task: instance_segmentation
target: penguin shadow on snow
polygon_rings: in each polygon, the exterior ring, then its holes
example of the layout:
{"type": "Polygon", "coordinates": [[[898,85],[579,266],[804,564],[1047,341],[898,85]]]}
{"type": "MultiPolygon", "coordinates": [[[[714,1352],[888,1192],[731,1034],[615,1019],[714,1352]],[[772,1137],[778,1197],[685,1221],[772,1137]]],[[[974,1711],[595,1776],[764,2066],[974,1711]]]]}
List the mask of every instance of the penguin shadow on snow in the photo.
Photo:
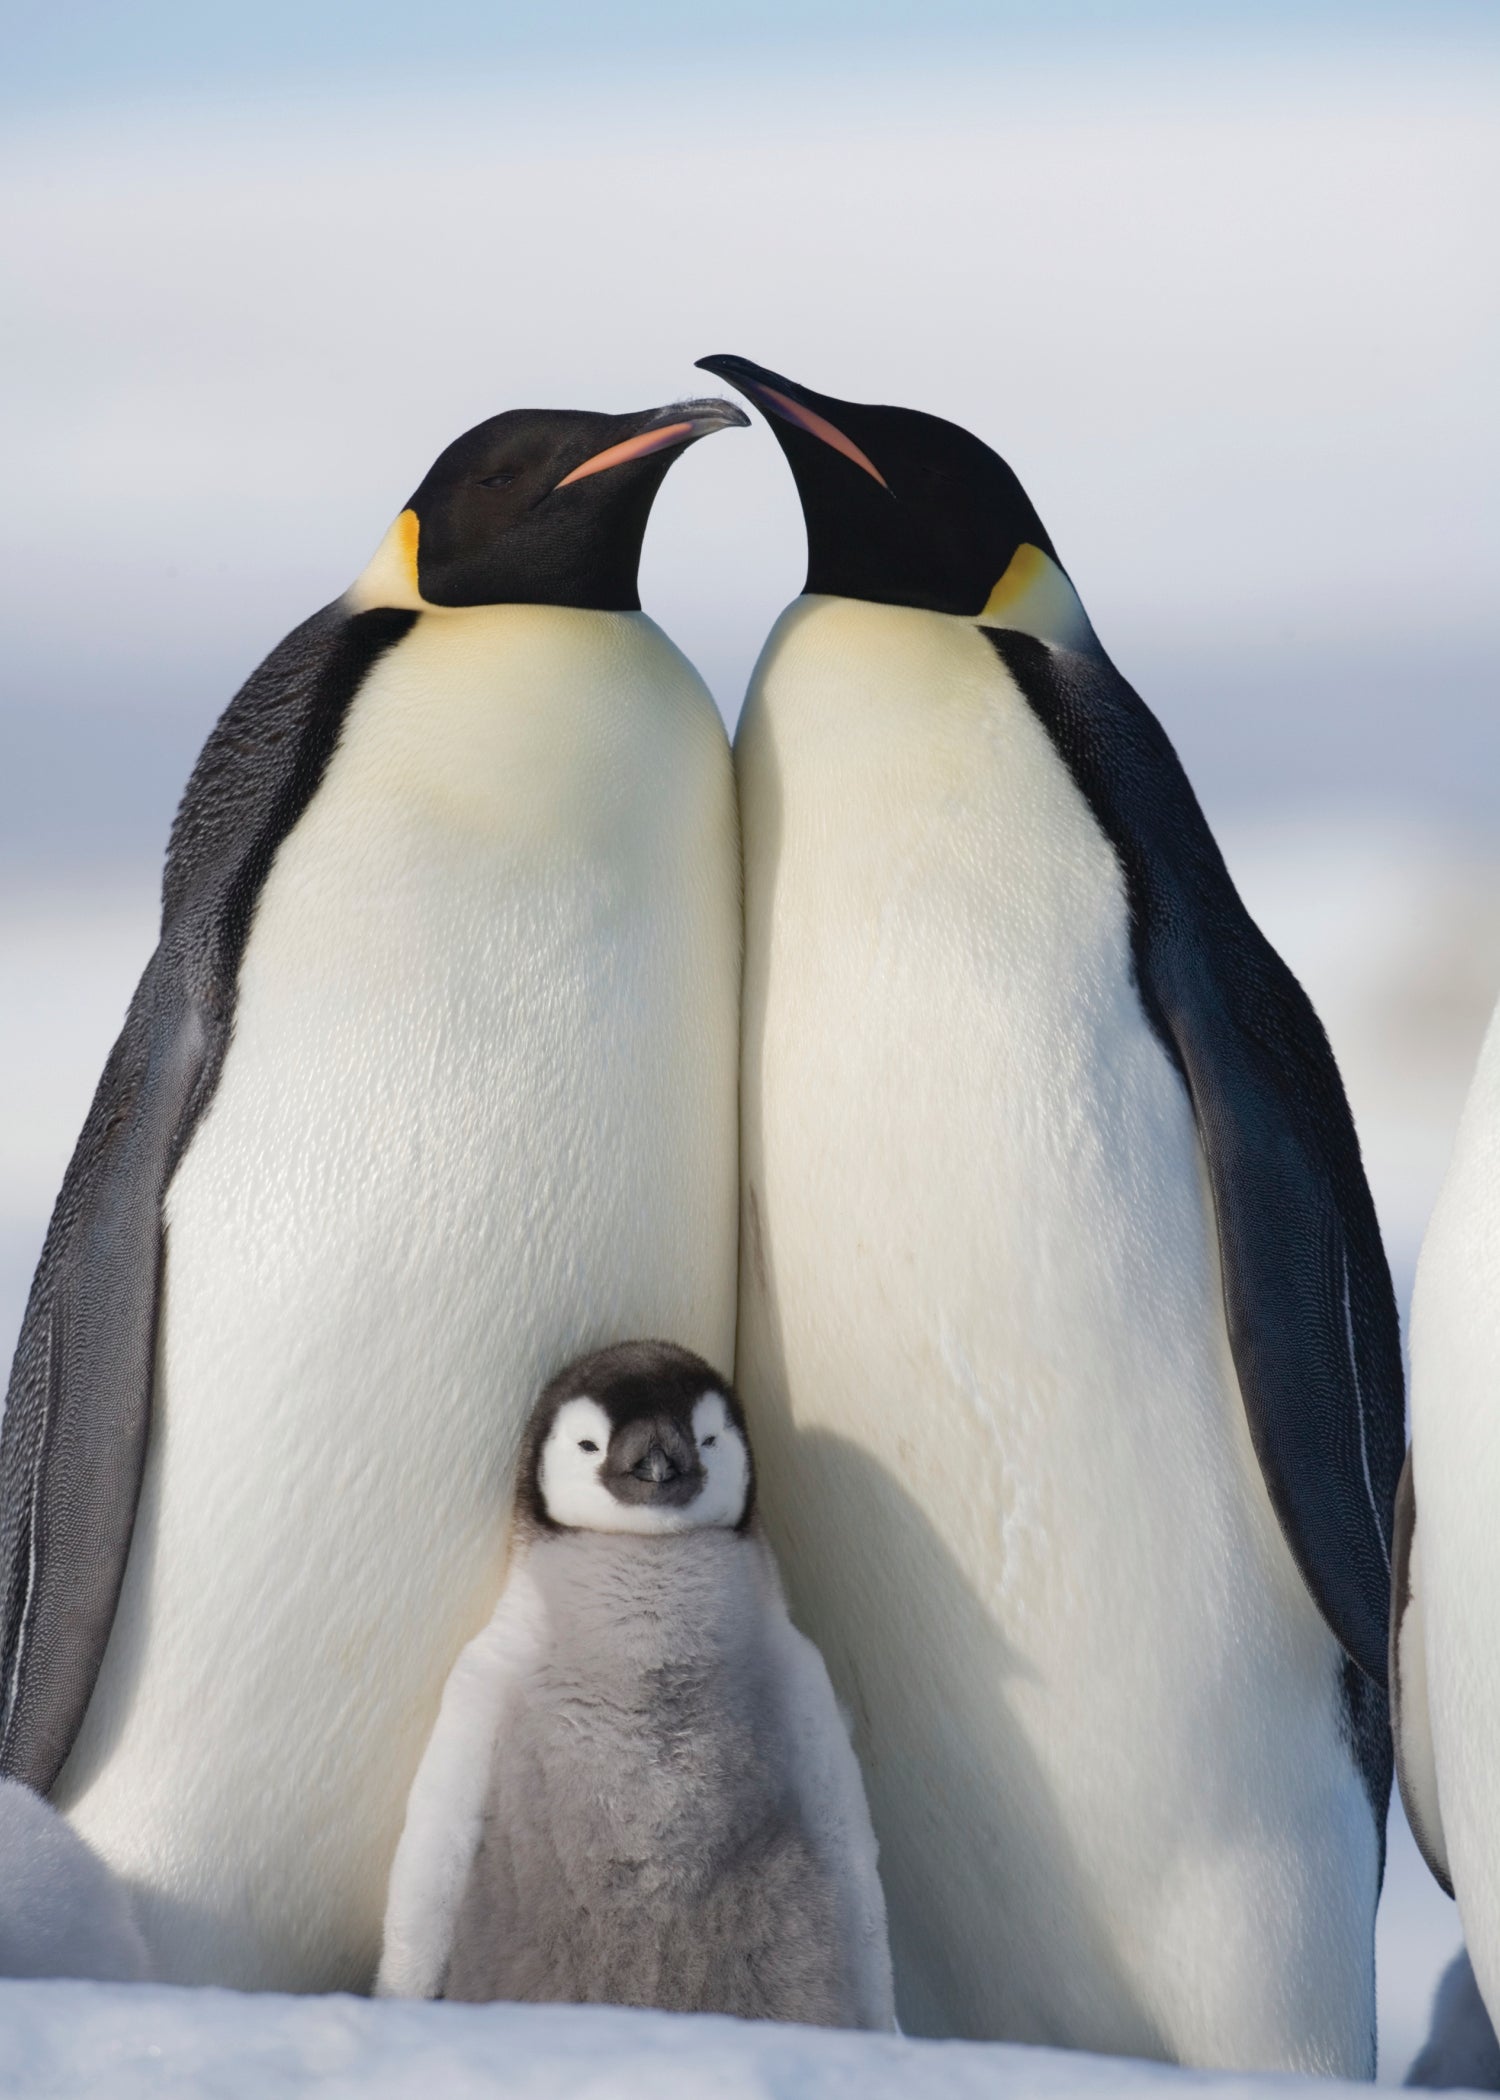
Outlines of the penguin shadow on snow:
{"type": "Polygon", "coordinates": [[[820,1646],[838,1697],[848,1714],[879,1842],[901,2027],[906,2034],[1011,2040],[1074,2047],[1083,2035],[1107,2053],[1169,2059],[1167,2041],[1119,1962],[1075,1858],[1061,1811],[1051,1805],[1039,1764],[1010,1705],[1006,1688],[1031,1670],[997,1629],[941,1536],[898,1480],[864,1450],[837,1434],[793,1430],[777,1377],[777,1400],[749,1416],[762,1481],[763,1513],[787,1588],[793,1618],[820,1646]],[[819,1636],[856,1615],[849,1600],[858,1600],[858,1617],[886,1631],[893,1655],[920,1656],[954,1646],[987,1659],[966,1684],[961,1710],[928,1708],[907,1744],[888,1741],[851,1655],[819,1636]],[[988,1991],[1016,2008],[999,2035],[964,1988],[977,1963],[961,1922],[982,1912],[998,1882],[1010,1917],[1026,1922],[994,1956],[988,1991]],[[855,1515],[846,1535],[861,1540],[858,1557],[836,1555],[821,1545],[818,1512],[834,1498],[855,1515]],[[1046,1950],[1063,1942],[1090,1947],[1087,1982],[1057,1972],[1046,1950]],[[1026,1812],[999,1818],[989,1773],[999,1766],[1026,1812]],[[935,1876],[927,1864],[934,1850],[970,1885],[935,1876]],[[826,1616],[802,1609],[803,1589],[824,1601],[826,1616]],[[1050,2005],[1053,2020],[1040,2024],[1033,2009],[1050,2005]]]}

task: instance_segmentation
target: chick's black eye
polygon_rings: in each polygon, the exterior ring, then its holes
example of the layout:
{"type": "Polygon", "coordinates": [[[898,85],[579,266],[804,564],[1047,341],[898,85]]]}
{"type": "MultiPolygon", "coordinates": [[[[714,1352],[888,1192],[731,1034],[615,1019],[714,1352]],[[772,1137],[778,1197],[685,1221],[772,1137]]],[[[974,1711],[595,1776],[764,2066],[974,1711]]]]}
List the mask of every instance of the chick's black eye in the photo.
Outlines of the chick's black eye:
{"type": "Polygon", "coordinates": [[[505,468],[481,478],[479,485],[486,488],[499,489],[511,485],[518,477],[518,469],[505,468]]]}
{"type": "Polygon", "coordinates": [[[593,1453],[597,1452],[599,1448],[595,1441],[588,1439],[582,1439],[579,1443],[579,1449],[586,1452],[593,1453]]]}

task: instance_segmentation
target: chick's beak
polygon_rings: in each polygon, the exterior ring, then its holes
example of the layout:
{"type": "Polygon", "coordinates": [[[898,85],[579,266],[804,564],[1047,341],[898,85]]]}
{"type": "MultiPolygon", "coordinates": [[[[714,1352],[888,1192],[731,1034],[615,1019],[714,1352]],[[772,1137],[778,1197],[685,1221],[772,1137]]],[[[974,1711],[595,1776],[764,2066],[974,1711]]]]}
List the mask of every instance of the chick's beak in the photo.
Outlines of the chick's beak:
{"type": "Polygon", "coordinates": [[[658,1441],[653,1441],[631,1470],[637,1479],[656,1485],[661,1485],[678,1477],[680,1469],[671,1456],[658,1441]]]}

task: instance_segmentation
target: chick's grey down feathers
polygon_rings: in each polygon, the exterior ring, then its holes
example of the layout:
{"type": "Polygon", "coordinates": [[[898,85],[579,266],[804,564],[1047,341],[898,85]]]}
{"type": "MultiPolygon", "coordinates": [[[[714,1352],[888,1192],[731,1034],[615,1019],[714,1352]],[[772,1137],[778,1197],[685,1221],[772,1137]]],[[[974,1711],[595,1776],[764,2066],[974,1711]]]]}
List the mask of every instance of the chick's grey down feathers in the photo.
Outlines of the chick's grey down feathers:
{"type": "Polygon", "coordinates": [[[534,1407],[518,1472],[510,1570],[489,1621],[458,1658],[411,1792],[389,1886],[378,1988],[380,1995],[612,2003],[888,2030],[895,2026],[890,1950],[873,1830],[857,1761],[820,1654],[792,1625],[772,1554],[753,1517],[754,1465],[738,1395],[706,1362],[670,1342],[616,1343],[559,1373],[534,1407]],[[620,1498],[622,1466],[640,1493],[620,1498]]]}
{"type": "Polygon", "coordinates": [[[645,1540],[585,1531],[539,1537],[527,1559],[544,1610],[548,1637],[490,1773],[481,1837],[458,1914],[444,1996],[472,2000],[595,2001],[836,2025],[860,2024],[834,1896],[799,1814],[788,1738],[778,1728],[774,1660],[764,1636],[767,1600],[754,1563],[766,1551],[758,1539],[719,1529],[645,1540]]]}

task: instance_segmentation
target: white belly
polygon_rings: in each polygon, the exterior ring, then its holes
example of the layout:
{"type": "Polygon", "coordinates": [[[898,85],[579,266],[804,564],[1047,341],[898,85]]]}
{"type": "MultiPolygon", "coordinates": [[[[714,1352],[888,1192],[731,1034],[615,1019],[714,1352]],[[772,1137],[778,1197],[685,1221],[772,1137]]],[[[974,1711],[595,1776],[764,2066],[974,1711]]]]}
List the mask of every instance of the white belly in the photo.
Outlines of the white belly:
{"type": "Polygon", "coordinates": [[[374,1972],[387,1873],[411,1780],[457,1651],[485,1620],[500,1586],[516,1440],[541,1383],[578,1351],[632,1334],[669,1336],[727,1364],[735,1328],[738,860],[729,753],[711,701],[691,668],[643,616],[508,608],[424,617],[357,697],[321,790],[278,854],[257,906],[223,1078],[168,1192],[166,1280],[148,1467],[123,1597],[96,1694],[57,1793],[77,1827],[146,1891],[150,1933],[169,1977],[253,1987],[364,1987],[374,1972]]]}
{"type": "Polygon", "coordinates": [[[1500,2015],[1500,1642],[1500,1027],[1492,1021],[1456,1140],[1454,1156],[1422,1250],[1414,1296],[1411,1333],[1412,1431],[1430,1714],[1443,1828],[1454,1885],[1475,1973],[1490,2009],[1500,2015]]]}
{"type": "Polygon", "coordinates": [[[816,598],[792,608],[766,647],[738,742],[747,890],[739,1376],[760,1461],[765,1510],[800,1622],[820,1643],[855,1721],[882,1849],[903,2024],[917,2031],[1012,2037],[1127,2053],[1369,2075],[1373,2026],[1374,1825],[1341,1731],[1338,1655],[1285,1549],[1254,1458],[1227,1341],[1209,1195],[1184,1088],[1146,1022],[1129,974],[1126,905],[1115,858],[1023,698],[968,622],[816,598]]]}

